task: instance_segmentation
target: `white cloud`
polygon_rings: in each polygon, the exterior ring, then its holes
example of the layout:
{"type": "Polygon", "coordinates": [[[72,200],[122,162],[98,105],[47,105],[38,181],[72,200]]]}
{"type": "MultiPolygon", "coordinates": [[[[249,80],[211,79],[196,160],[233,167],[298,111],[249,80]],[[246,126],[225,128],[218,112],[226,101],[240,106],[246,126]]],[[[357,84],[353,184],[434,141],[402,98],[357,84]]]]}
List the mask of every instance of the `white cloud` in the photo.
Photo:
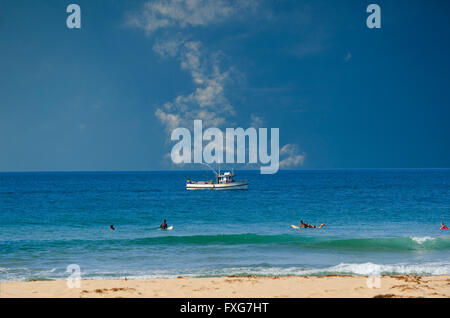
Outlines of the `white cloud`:
{"type": "Polygon", "coordinates": [[[175,38],[164,41],[159,41],[159,40],[154,44],[153,49],[154,51],[164,58],[169,57],[174,57],[178,54],[179,48],[184,42],[184,40],[180,38],[175,38]]]}
{"type": "MultiPolygon", "coordinates": [[[[155,115],[169,133],[178,127],[185,127],[191,129],[195,119],[203,119],[203,129],[210,127],[232,127],[230,120],[235,114],[235,110],[226,95],[225,91],[228,83],[239,81],[239,75],[233,67],[223,68],[219,54],[210,54],[202,45],[200,41],[187,40],[188,38],[179,33],[167,39],[156,38],[153,50],[163,58],[175,58],[180,64],[180,68],[190,73],[195,87],[191,93],[186,95],[180,95],[165,103],[156,110],[155,115]]],[[[158,0],[146,2],[141,11],[128,16],[127,25],[145,30],[147,34],[152,34],[159,30],[165,29],[178,32],[189,27],[201,27],[221,23],[232,17],[242,16],[248,9],[252,9],[259,5],[255,0],[158,0]]],[[[285,157],[280,163],[281,168],[302,165],[305,155],[299,153],[296,145],[288,144],[281,148],[281,155],[285,157]]],[[[321,41],[299,47],[299,55],[305,55],[314,54],[324,49],[321,41]]],[[[251,127],[258,128],[265,124],[264,120],[256,114],[250,114],[251,127]]],[[[230,148],[232,143],[226,141],[224,136],[223,152],[224,154],[235,150],[230,148]]],[[[166,154],[165,159],[169,158],[170,154],[166,154]]],[[[165,35],[171,34],[166,31],[165,35]]]]}
{"type": "MultiPolygon", "coordinates": [[[[204,127],[222,127],[227,121],[227,117],[235,115],[235,110],[225,95],[225,85],[229,80],[232,73],[232,69],[222,72],[219,67],[220,61],[213,57],[205,56],[200,42],[189,41],[187,42],[178,42],[178,45],[169,44],[170,48],[178,47],[171,52],[176,52],[182,69],[189,71],[196,87],[194,91],[188,95],[181,95],[176,97],[171,101],[167,102],[161,107],[156,110],[155,114],[168,131],[172,131],[176,127],[185,127],[190,128],[193,124],[194,119],[202,119],[204,127]]],[[[166,54],[167,50],[160,48],[167,47],[161,43],[155,51],[160,54],[166,54]]]]}
{"type": "Polygon", "coordinates": [[[156,117],[160,120],[160,122],[164,124],[169,131],[171,131],[180,126],[180,124],[181,120],[179,116],[180,115],[167,113],[158,108],[155,113],[156,117]]]}
{"type": "Polygon", "coordinates": [[[260,128],[264,125],[264,121],[261,117],[254,114],[251,114],[251,123],[250,127],[256,128],[256,129],[260,128]]]}
{"type": "Polygon", "coordinates": [[[280,153],[280,157],[282,158],[280,162],[280,168],[292,168],[297,167],[303,165],[305,157],[305,153],[300,153],[297,145],[293,144],[286,144],[281,148],[280,153]]]}
{"type": "Polygon", "coordinates": [[[257,5],[256,1],[244,0],[161,0],[159,1],[150,1],[145,3],[140,12],[129,16],[127,20],[128,25],[144,29],[147,33],[151,33],[159,29],[174,27],[181,28],[185,28],[191,26],[204,26],[219,23],[249,7],[257,5]]]}
{"type": "Polygon", "coordinates": [[[156,110],[155,115],[165,127],[170,132],[175,126],[191,127],[194,119],[202,119],[204,126],[220,127],[227,123],[230,117],[235,115],[235,111],[225,94],[225,87],[229,81],[238,81],[237,73],[233,67],[222,69],[219,54],[208,54],[199,41],[188,40],[180,33],[182,29],[194,26],[205,26],[220,23],[232,17],[238,17],[259,6],[258,2],[254,0],[157,0],[146,2],[140,11],[128,15],[127,22],[129,26],[143,29],[149,34],[161,29],[172,28],[177,34],[172,36],[168,39],[157,38],[153,48],[156,53],[163,58],[175,58],[179,61],[181,69],[190,72],[195,88],[193,92],[187,95],[180,95],[167,102],[156,110]]]}

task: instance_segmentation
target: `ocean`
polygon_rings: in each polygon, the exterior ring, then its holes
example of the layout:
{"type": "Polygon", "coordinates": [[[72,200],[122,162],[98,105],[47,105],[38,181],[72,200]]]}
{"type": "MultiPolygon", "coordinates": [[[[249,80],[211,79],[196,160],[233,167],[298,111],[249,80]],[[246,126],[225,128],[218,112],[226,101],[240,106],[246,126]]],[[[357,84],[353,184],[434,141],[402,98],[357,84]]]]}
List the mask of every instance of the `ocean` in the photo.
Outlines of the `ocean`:
{"type": "Polygon", "coordinates": [[[11,173],[0,173],[0,281],[50,280],[68,278],[67,265],[76,264],[81,268],[81,278],[141,278],[186,276],[201,277],[239,275],[312,275],[347,274],[355,275],[406,274],[433,275],[450,274],[450,230],[440,230],[440,222],[450,223],[450,169],[351,169],[347,170],[317,170],[281,171],[274,175],[260,175],[258,171],[237,171],[237,178],[250,180],[249,190],[227,191],[185,191],[185,180],[213,179],[211,171],[11,173]],[[316,225],[325,224],[322,229],[292,229],[291,224],[299,225],[300,220],[316,225]],[[175,228],[171,231],[160,231],[159,226],[163,219],[175,228]],[[115,231],[108,229],[113,223],[115,231]]]}

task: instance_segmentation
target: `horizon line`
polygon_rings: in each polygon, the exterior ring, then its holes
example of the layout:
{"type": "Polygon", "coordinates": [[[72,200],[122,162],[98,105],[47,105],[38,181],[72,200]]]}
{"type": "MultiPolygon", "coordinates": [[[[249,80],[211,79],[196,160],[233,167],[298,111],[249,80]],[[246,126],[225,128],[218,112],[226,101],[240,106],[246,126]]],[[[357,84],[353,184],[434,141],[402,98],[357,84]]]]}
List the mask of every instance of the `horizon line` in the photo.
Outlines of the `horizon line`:
{"type": "MultiPolygon", "coordinates": [[[[17,173],[135,173],[158,172],[178,172],[201,171],[206,171],[208,170],[196,169],[156,169],[152,170],[38,170],[0,171],[0,174],[17,173]]],[[[446,170],[450,169],[450,167],[405,167],[401,168],[397,167],[369,168],[315,168],[293,169],[281,169],[277,172],[302,171],[322,171],[345,170],[446,170]]],[[[233,169],[240,171],[259,171],[259,167],[255,169],[233,169]]],[[[223,170],[233,170],[231,169],[220,169],[223,170]]]]}

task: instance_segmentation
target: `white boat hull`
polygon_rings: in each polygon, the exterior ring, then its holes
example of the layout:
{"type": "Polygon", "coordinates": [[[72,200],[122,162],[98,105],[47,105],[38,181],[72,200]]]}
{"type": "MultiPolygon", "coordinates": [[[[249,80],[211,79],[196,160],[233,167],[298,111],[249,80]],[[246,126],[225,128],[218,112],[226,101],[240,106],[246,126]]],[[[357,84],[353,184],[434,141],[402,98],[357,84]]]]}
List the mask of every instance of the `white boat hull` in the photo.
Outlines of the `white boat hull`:
{"type": "Polygon", "coordinates": [[[187,183],[186,185],[186,189],[189,190],[247,190],[248,188],[248,182],[233,182],[229,183],[218,184],[202,183],[187,183]]]}

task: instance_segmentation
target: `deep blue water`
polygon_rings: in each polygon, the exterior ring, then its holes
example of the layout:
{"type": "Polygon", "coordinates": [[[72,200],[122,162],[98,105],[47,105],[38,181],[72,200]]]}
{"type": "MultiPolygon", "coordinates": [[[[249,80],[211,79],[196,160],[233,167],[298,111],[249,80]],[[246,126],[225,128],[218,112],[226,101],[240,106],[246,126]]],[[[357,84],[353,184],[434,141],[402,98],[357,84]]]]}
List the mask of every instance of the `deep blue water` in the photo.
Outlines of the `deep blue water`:
{"type": "Polygon", "coordinates": [[[102,173],[0,173],[0,280],[54,279],[67,277],[66,269],[69,264],[79,264],[83,278],[98,277],[170,277],[182,275],[204,276],[219,275],[255,275],[394,274],[450,274],[450,230],[439,230],[441,220],[450,224],[450,169],[359,170],[286,171],[273,175],[261,175],[257,172],[238,172],[238,179],[250,179],[249,191],[185,191],[185,179],[211,179],[213,173],[205,171],[102,173]],[[290,225],[299,223],[300,219],[316,225],[327,224],[323,229],[293,230],[290,225]],[[158,227],[164,217],[174,227],[174,231],[160,231],[158,227]],[[108,230],[111,223],[116,227],[115,231],[108,230]]]}

